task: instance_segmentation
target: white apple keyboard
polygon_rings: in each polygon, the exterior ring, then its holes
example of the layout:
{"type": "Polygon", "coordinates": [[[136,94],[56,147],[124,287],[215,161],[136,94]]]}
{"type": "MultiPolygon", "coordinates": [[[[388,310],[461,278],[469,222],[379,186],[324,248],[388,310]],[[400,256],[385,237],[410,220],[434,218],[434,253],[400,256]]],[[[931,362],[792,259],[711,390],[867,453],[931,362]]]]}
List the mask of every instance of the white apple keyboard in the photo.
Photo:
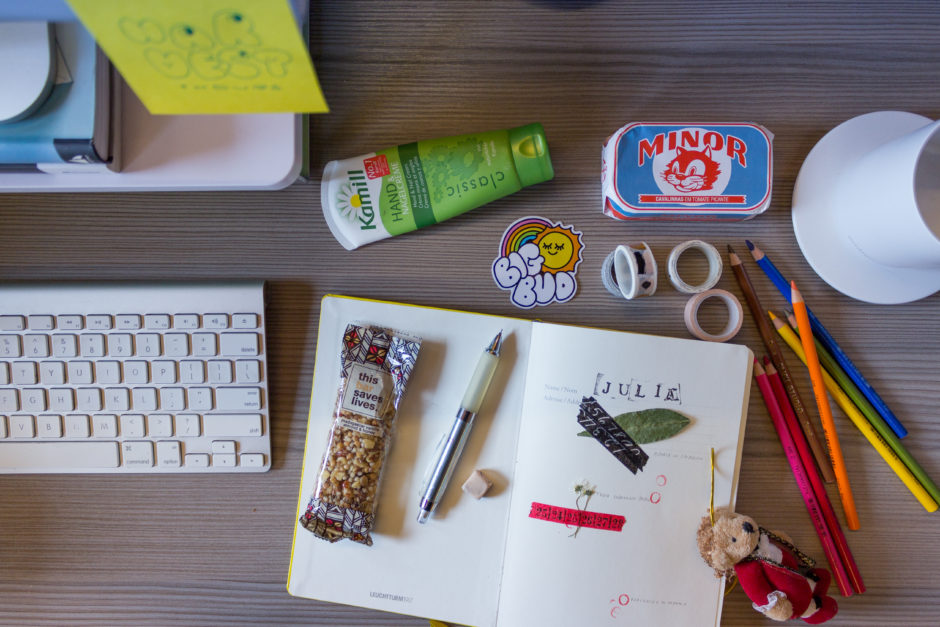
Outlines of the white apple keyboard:
{"type": "Polygon", "coordinates": [[[269,402],[267,384],[263,281],[217,283],[66,283],[0,284],[0,473],[176,473],[263,472],[271,467],[269,402]]]}

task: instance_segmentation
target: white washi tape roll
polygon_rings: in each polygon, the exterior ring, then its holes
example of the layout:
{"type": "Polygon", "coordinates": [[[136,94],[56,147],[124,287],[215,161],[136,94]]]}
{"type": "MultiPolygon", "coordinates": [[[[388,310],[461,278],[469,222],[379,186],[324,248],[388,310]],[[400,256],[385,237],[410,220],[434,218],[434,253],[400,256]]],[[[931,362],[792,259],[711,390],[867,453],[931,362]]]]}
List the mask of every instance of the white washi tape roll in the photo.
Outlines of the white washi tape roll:
{"type": "Polygon", "coordinates": [[[694,295],[690,298],[685,307],[685,323],[690,333],[697,338],[708,341],[721,342],[727,341],[734,337],[740,330],[743,318],[743,310],[740,301],[728,291],[720,289],[711,289],[694,295]],[[698,321],[698,312],[701,305],[707,299],[713,297],[720,298],[728,307],[729,317],[727,325],[718,335],[713,335],[705,331],[698,321]]]}
{"type": "Polygon", "coordinates": [[[640,242],[618,246],[603,262],[601,271],[602,281],[607,290],[615,296],[621,296],[628,300],[654,294],[656,290],[658,269],[651,250],[645,242],[640,242]]]}
{"type": "Polygon", "coordinates": [[[681,292],[689,294],[700,293],[715,286],[721,275],[723,267],[721,256],[715,247],[701,240],[690,240],[676,246],[671,252],[668,259],[668,275],[675,288],[681,292]],[[680,278],[677,268],[678,259],[685,251],[693,248],[701,250],[706,257],[709,267],[709,275],[701,285],[691,286],[680,278]]]}

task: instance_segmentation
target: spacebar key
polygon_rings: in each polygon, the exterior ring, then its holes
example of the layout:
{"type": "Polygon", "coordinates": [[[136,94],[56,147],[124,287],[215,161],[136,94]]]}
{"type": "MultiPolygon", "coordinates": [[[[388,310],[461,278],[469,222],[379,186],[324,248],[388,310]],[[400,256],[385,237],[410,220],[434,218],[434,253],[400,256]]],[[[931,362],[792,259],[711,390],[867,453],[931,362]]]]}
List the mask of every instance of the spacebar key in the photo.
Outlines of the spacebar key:
{"type": "Polygon", "coordinates": [[[118,444],[113,442],[8,442],[0,444],[0,469],[17,469],[42,471],[60,469],[118,468],[119,464],[118,444]]]}

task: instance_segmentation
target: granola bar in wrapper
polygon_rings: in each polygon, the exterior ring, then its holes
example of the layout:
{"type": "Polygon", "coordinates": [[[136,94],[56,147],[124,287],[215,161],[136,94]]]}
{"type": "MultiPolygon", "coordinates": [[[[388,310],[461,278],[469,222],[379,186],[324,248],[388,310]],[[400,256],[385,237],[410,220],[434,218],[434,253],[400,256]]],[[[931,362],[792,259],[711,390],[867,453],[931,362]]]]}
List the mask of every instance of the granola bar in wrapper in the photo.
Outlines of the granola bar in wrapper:
{"type": "Polygon", "coordinates": [[[329,438],[316,487],[300,523],[318,537],[333,542],[346,539],[370,545],[383,466],[389,450],[398,408],[420,347],[420,340],[384,328],[349,324],[344,334],[341,355],[341,380],[329,438]]]}

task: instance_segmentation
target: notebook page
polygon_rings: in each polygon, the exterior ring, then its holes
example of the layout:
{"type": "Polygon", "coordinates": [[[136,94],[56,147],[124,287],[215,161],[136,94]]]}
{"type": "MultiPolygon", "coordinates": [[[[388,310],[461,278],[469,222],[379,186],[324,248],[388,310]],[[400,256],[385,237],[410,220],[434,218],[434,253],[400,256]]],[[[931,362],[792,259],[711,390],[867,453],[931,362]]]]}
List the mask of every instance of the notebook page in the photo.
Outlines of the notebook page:
{"type": "Polygon", "coordinates": [[[338,384],[340,340],[348,322],[359,321],[390,327],[422,337],[422,346],[399,412],[397,430],[385,469],[371,548],[346,540],[331,545],[296,524],[288,591],[294,595],[473,625],[494,624],[518,425],[531,322],[521,320],[354,299],[328,297],[323,300],[299,507],[306,508],[325,448],[338,384]],[[449,429],[483,349],[501,329],[504,338],[497,370],[444,499],[432,518],[423,526],[416,522],[422,480],[442,433],[449,429]],[[476,500],[461,491],[461,485],[474,468],[482,469],[497,485],[484,499],[476,500]]]}
{"type": "Polygon", "coordinates": [[[709,497],[709,446],[716,450],[715,506],[732,504],[744,432],[752,355],[746,347],[536,323],[533,330],[499,609],[499,625],[716,625],[720,619],[721,584],[698,554],[695,535],[701,516],[707,512],[709,497]],[[593,396],[611,416],[651,408],[669,408],[691,419],[689,425],[668,439],[639,446],[649,457],[635,475],[596,439],[577,435],[585,429],[576,421],[583,396],[593,396]],[[581,509],[597,514],[598,529],[556,522],[563,511],[581,509]],[[573,485],[585,479],[597,488],[590,500],[578,499],[573,485]]]}

